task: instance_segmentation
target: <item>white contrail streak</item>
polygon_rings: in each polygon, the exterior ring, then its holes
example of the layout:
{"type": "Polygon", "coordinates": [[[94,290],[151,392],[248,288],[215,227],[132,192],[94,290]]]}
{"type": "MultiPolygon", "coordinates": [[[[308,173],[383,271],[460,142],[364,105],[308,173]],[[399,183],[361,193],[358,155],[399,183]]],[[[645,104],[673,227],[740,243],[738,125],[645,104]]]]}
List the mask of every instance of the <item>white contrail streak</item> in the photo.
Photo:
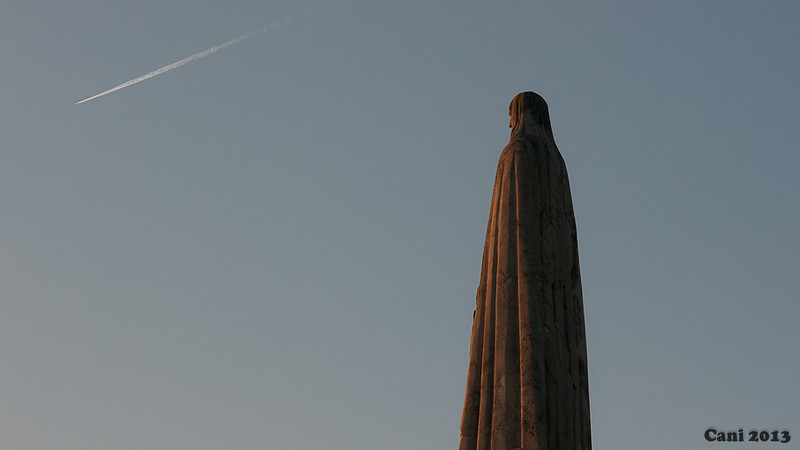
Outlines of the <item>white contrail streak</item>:
{"type": "Polygon", "coordinates": [[[112,88],[75,103],[77,105],[103,96],[114,92],[182,66],[188,63],[205,57],[217,51],[233,45],[295,20],[301,16],[311,12],[313,9],[296,15],[287,17],[278,22],[267,25],[257,30],[247,33],[223,43],[202,51],[136,78],[132,79],[112,88]]]}

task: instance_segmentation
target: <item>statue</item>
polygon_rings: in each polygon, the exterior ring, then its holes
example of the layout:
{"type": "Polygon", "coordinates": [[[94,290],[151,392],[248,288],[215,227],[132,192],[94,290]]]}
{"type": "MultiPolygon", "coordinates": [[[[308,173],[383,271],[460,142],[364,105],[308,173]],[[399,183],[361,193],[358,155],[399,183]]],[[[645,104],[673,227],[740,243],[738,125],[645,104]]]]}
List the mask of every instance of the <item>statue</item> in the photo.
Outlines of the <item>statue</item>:
{"type": "Polygon", "coordinates": [[[513,98],[509,110],[511,139],[500,155],[492,197],[471,336],[469,364],[459,450],[591,450],[591,443],[585,327],[575,221],[566,167],[554,141],[546,101],[534,92],[523,92],[513,98]]]}

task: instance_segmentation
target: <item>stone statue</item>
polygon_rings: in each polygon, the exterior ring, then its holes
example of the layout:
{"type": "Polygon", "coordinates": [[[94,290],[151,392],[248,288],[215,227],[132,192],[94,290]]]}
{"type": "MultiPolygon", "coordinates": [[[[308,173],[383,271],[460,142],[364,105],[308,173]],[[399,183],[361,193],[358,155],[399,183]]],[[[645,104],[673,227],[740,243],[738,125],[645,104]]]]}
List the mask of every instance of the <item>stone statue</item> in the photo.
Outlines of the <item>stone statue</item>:
{"type": "Polygon", "coordinates": [[[554,141],[547,105],[543,98],[532,92],[523,92],[513,99],[509,110],[511,137],[499,160],[491,205],[472,329],[469,364],[459,450],[590,450],[591,443],[585,327],[575,221],[566,167],[554,141]]]}

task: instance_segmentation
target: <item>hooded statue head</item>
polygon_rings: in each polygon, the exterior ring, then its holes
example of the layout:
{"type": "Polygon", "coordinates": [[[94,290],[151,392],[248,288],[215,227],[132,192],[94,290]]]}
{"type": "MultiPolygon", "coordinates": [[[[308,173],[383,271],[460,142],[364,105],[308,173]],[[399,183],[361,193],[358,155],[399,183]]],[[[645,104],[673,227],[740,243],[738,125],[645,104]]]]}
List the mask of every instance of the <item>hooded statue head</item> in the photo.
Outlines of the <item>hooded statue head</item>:
{"type": "Polygon", "coordinates": [[[534,92],[522,92],[514,97],[509,107],[511,135],[512,138],[523,135],[530,135],[539,136],[547,138],[553,138],[549,116],[548,107],[544,99],[534,92]]]}

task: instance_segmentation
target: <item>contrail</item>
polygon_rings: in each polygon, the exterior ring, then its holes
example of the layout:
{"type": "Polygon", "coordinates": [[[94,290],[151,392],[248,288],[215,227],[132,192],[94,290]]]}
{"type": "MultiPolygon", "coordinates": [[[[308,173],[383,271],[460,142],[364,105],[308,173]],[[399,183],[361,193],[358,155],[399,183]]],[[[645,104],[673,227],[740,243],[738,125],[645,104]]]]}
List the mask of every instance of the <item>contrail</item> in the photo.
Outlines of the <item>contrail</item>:
{"type": "Polygon", "coordinates": [[[256,36],[285,24],[292,22],[301,16],[312,12],[313,8],[293,16],[289,16],[279,21],[265,26],[257,30],[247,33],[223,43],[202,51],[136,78],[132,79],[112,88],[75,103],[77,105],[103,96],[114,92],[182,66],[188,63],[205,57],[217,51],[233,45],[245,40],[256,36]]]}

